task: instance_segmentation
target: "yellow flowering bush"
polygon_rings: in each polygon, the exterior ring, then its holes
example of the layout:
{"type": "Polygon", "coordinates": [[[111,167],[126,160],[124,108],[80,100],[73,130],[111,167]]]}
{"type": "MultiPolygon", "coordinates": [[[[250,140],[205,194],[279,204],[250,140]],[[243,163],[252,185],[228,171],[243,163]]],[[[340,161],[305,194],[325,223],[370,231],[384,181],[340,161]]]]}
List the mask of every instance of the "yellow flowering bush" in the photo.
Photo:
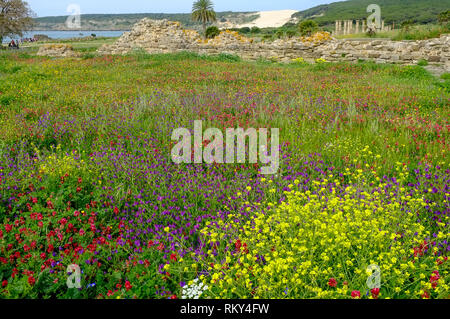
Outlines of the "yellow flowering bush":
{"type": "Polygon", "coordinates": [[[316,32],[316,33],[308,37],[301,37],[301,41],[305,43],[312,43],[316,44],[323,43],[332,39],[332,37],[330,33],[325,31],[319,31],[321,32],[316,32]]]}
{"type": "Polygon", "coordinates": [[[40,166],[38,171],[40,175],[47,175],[53,177],[60,177],[66,174],[70,174],[84,170],[86,167],[85,161],[81,159],[77,159],[75,155],[62,154],[57,151],[61,150],[59,145],[56,149],[57,152],[48,155],[40,166]]]}
{"type": "MultiPolygon", "coordinates": [[[[218,251],[217,257],[209,251],[210,257],[196,267],[207,267],[211,275],[205,284],[210,284],[212,296],[223,298],[351,298],[357,296],[374,298],[367,284],[370,273],[366,271],[369,265],[377,265],[381,273],[381,288],[375,297],[420,298],[429,293],[441,298],[449,295],[448,278],[449,274],[448,263],[444,257],[437,257],[437,248],[430,248],[425,240],[433,235],[418,219],[427,203],[421,198],[413,197],[406,193],[404,188],[400,188],[397,196],[401,201],[397,201],[393,198],[386,200],[385,188],[388,183],[380,183],[377,188],[369,192],[367,183],[359,187],[348,186],[344,190],[328,186],[334,177],[322,182],[315,181],[313,190],[302,191],[298,180],[289,186],[290,191],[285,191],[286,200],[278,205],[268,203],[268,213],[258,213],[244,225],[233,223],[231,216],[228,228],[208,226],[202,232],[212,246],[216,246],[218,251]],[[221,245],[226,239],[235,238],[235,250],[225,250],[221,245]]],[[[434,235],[439,240],[449,239],[449,230],[443,227],[448,220],[447,215],[443,221],[434,225],[434,235]]],[[[361,172],[352,172],[354,179],[361,179],[361,172]]],[[[335,178],[335,186],[340,184],[335,178]]]]}

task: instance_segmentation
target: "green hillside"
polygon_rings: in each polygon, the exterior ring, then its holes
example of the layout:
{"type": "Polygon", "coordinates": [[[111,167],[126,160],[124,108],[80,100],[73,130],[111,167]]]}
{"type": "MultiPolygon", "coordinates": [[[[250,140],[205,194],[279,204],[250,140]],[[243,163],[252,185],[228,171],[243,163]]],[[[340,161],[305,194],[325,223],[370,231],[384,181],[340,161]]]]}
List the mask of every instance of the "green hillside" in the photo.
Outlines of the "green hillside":
{"type": "MultiPolygon", "coordinates": [[[[201,24],[193,22],[190,13],[169,14],[161,13],[146,13],[142,14],[87,14],[81,16],[82,30],[130,30],[134,24],[145,17],[158,20],[163,19],[167,19],[173,21],[178,21],[185,27],[193,28],[200,27],[201,24]]],[[[238,24],[251,22],[259,16],[250,12],[229,12],[217,12],[217,18],[218,22],[225,22],[238,23],[238,24]]],[[[68,16],[57,16],[53,17],[44,17],[35,19],[37,25],[35,29],[38,30],[62,30],[66,29],[65,24],[68,16]]]]}
{"type": "Polygon", "coordinates": [[[358,0],[350,0],[348,1],[336,2],[329,4],[317,6],[304,11],[299,12],[293,15],[300,19],[313,19],[321,25],[333,24],[336,20],[355,19],[364,19],[368,17],[366,10],[367,6],[371,4],[378,4],[381,8],[381,14],[386,23],[400,23],[403,21],[411,19],[414,23],[424,24],[437,22],[437,15],[441,12],[450,9],[450,0],[358,0]]]}

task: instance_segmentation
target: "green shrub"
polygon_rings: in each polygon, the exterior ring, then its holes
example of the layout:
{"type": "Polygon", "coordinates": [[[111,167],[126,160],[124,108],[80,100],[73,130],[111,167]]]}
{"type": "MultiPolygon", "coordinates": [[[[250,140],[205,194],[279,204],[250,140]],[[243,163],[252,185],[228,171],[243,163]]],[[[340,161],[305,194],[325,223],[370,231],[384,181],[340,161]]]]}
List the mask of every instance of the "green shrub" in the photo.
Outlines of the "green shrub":
{"type": "Polygon", "coordinates": [[[440,24],[444,25],[450,22],[450,10],[446,10],[448,11],[441,12],[438,16],[438,20],[440,24]]]}
{"type": "Polygon", "coordinates": [[[315,21],[311,20],[305,20],[299,24],[299,30],[301,35],[304,36],[309,36],[313,34],[314,32],[318,30],[318,25],[315,21]]]}
{"type": "Polygon", "coordinates": [[[450,73],[445,73],[441,75],[440,78],[446,80],[450,80],[450,73]]]}
{"type": "Polygon", "coordinates": [[[248,27],[242,27],[244,28],[240,28],[239,31],[240,33],[247,34],[251,32],[251,29],[248,27]]]}
{"type": "Polygon", "coordinates": [[[290,30],[286,31],[286,36],[289,38],[293,38],[296,34],[297,33],[293,30],[290,30]]]}
{"type": "Polygon", "coordinates": [[[220,34],[220,30],[215,26],[211,26],[206,29],[206,38],[211,39],[219,35],[220,34]]]}
{"type": "Polygon", "coordinates": [[[254,34],[256,33],[260,33],[261,31],[261,29],[259,27],[255,26],[251,28],[250,32],[254,34]]]}
{"type": "Polygon", "coordinates": [[[82,57],[83,60],[91,59],[97,56],[96,55],[95,53],[85,53],[82,57]]]}
{"type": "Polygon", "coordinates": [[[376,35],[376,33],[375,29],[369,28],[366,33],[367,36],[372,38],[373,37],[377,36],[376,35]]]}
{"type": "Polygon", "coordinates": [[[273,35],[271,34],[266,34],[263,36],[263,40],[271,41],[273,39],[273,35]]]}
{"type": "Polygon", "coordinates": [[[277,30],[275,34],[275,38],[280,39],[284,37],[285,33],[281,30],[277,30]]]}
{"type": "Polygon", "coordinates": [[[417,65],[420,66],[426,66],[428,65],[428,61],[424,59],[422,59],[418,61],[417,65]]]}

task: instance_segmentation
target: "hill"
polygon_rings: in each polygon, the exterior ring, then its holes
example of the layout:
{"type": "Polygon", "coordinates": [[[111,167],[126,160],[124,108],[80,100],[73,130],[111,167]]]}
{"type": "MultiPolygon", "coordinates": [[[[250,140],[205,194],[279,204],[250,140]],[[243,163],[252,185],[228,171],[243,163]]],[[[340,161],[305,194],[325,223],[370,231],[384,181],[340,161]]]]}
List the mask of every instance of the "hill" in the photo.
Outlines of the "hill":
{"type": "MultiPolygon", "coordinates": [[[[142,14],[90,14],[82,15],[81,18],[82,30],[130,30],[134,24],[144,18],[156,19],[157,20],[166,19],[180,22],[184,27],[193,28],[199,28],[201,24],[192,21],[190,13],[169,14],[161,13],[146,13],[142,14]]],[[[217,12],[217,21],[221,24],[239,25],[251,22],[260,16],[254,12],[229,12],[217,12]]],[[[68,17],[66,16],[56,16],[54,17],[46,17],[36,18],[35,21],[37,25],[34,30],[41,30],[45,31],[52,30],[67,30],[65,23],[68,17]]]]}
{"type": "Polygon", "coordinates": [[[320,5],[294,14],[294,17],[301,20],[306,19],[310,19],[314,20],[321,25],[327,25],[334,24],[335,20],[365,19],[369,15],[366,11],[367,6],[373,3],[378,4],[381,8],[381,13],[382,17],[388,24],[393,23],[400,23],[406,20],[411,20],[415,23],[422,24],[433,23],[437,23],[437,15],[441,12],[450,9],[450,0],[357,0],[348,0],[350,1],[335,2],[330,4],[320,5]]]}

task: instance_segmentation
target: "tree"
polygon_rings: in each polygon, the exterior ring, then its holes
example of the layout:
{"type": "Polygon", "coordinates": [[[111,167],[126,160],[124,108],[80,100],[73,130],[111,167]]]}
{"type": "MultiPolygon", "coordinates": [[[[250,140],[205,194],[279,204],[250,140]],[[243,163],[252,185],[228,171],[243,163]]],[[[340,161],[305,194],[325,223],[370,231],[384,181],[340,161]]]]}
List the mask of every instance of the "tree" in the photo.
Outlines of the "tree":
{"type": "Polygon", "coordinates": [[[216,21],[216,14],[213,8],[213,4],[211,0],[198,0],[193,4],[192,13],[192,20],[197,22],[201,22],[203,26],[203,32],[206,39],[206,24],[212,22],[216,21]]]}
{"type": "Polygon", "coordinates": [[[311,36],[314,32],[318,30],[318,25],[315,21],[311,20],[305,20],[299,24],[299,29],[302,36],[311,36]]]}
{"type": "Polygon", "coordinates": [[[31,29],[35,25],[32,18],[34,15],[27,2],[20,0],[0,0],[0,45],[4,37],[9,36],[23,36],[23,32],[31,29]]]}

